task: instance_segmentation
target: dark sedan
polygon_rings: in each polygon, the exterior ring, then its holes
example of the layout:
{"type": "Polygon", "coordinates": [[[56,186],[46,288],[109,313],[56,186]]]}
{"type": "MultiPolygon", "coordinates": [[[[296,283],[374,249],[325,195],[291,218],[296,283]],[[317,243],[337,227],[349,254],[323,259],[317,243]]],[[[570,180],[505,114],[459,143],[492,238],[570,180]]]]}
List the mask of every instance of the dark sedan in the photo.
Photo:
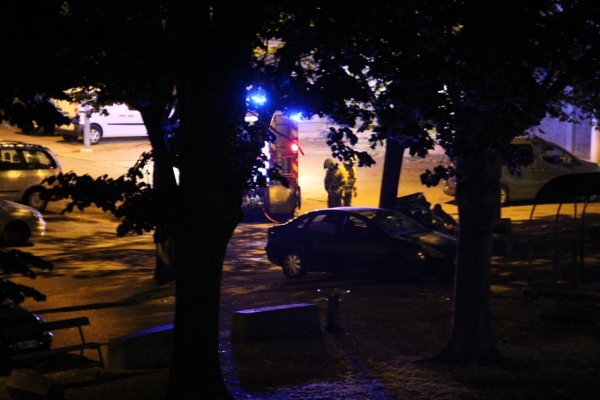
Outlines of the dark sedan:
{"type": "Polygon", "coordinates": [[[6,301],[0,305],[0,369],[10,362],[10,357],[18,352],[23,353],[30,351],[46,350],[50,348],[52,340],[52,332],[44,332],[38,335],[33,335],[19,338],[15,341],[7,339],[4,333],[4,328],[34,324],[45,321],[41,317],[13,303],[6,301]]]}
{"type": "Polygon", "coordinates": [[[344,275],[349,274],[371,277],[379,277],[407,282],[416,274],[435,276],[443,278],[453,277],[456,254],[456,239],[433,231],[419,224],[412,219],[396,211],[370,207],[339,207],[312,211],[299,216],[286,223],[269,227],[266,249],[268,259],[273,263],[282,267],[284,274],[290,278],[302,278],[310,271],[321,271],[344,275]]]}

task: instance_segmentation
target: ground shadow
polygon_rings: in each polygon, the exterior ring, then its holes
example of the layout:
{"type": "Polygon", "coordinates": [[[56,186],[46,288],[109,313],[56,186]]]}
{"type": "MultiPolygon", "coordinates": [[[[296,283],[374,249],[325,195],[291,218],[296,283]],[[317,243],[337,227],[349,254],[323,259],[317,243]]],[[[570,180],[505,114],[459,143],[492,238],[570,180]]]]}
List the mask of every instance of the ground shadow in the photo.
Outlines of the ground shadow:
{"type": "Polygon", "coordinates": [[[233,343],[232,349],[240,385],[245,392],[262,391],[280,386],[299,385],[314,380],[325,381],[339,377],[349,372],[349,366],[330,343],[327,337],[328,333],[320,336],[296,339],[233,343]]]}

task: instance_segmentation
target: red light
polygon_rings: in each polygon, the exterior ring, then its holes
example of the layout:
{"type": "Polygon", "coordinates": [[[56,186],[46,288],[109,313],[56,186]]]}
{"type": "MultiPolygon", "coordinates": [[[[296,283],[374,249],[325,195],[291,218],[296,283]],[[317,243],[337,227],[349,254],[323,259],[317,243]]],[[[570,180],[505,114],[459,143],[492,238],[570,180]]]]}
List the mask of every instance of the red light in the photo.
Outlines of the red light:
{"type": "Polygon", "coordinates": [[[298,152],[299,147],[297,143],[292,143],[291,145],[291,149],[294,153],[298,152]]]}

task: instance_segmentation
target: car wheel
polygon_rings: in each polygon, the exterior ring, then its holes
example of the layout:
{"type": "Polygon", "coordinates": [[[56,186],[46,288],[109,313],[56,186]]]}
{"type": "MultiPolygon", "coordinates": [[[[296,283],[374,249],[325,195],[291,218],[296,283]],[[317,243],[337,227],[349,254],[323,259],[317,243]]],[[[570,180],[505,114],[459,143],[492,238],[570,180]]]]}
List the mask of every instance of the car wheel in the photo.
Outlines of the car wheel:
{"type": "Polygon", "coordinates": [[[25,194],[24,199],[24,203],[28,206],[36,209],[39,211],[43,211],[46,207],[48,202],[45,197],[46,194],[44,189],[40,188],[32,188],[25,194]]]}
{"type": "Polygon", "coordinates": [[[90,145],[91,143],[93,145],[99,143],[103,135],[103,133],[102,129],[99,125],[95,124],[91,124],[90,127],[90,145]]]}
{"type": "Polygon", "coordinates": [[[28,227],[24,223],[20,222],[13,222],[8,225],[5,228],[2,235],[2,239],[5,245],[10,246],[21,246],[25,245],[29,242],[30,234],[28,227]]]}
{"type": "Polygon", "coordinates": [[[304,256],[300,251],[295,250],[291,250],[286,252],[283,259],[282,268],[283,272],[285,276],[292,279],[296,279],[301,278],[305,276],[307,272],[306,262],[304,256]]]}
{"type": "Polygon", "coordinates": [[[505,206],[508,205],[509,199],[509,195],[507,186],[501,185],[500,192],[500,204],[501,206],[505,206]]]}

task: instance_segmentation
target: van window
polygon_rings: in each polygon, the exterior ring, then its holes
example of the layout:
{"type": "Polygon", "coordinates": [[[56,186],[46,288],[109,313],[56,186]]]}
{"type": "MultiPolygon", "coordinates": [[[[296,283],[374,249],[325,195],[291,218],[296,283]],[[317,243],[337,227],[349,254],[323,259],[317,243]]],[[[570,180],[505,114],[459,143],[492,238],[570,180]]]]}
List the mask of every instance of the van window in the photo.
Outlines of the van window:
{"type": "Polygon", "coordinates": [[[57,167],[54,161],[46,152],[38,150],[31,150],[24,152],[28,170],[29,169],[53,169],[57,167]]]}
{"type": "Polygon", "coordinates": [[[6,149],[0,151],[0,170],[9,170],[22,169],[21,160],[17,151],[13,149],[6,149]]]}
{"type": "Polygon", "coordinates": [[[572,156],[568,153],[559,148],[543,143],[545,144],[540,144],[540,154],[542,158],[546,163],[560,165],[570,165],[574,160],[572,156]]]}

